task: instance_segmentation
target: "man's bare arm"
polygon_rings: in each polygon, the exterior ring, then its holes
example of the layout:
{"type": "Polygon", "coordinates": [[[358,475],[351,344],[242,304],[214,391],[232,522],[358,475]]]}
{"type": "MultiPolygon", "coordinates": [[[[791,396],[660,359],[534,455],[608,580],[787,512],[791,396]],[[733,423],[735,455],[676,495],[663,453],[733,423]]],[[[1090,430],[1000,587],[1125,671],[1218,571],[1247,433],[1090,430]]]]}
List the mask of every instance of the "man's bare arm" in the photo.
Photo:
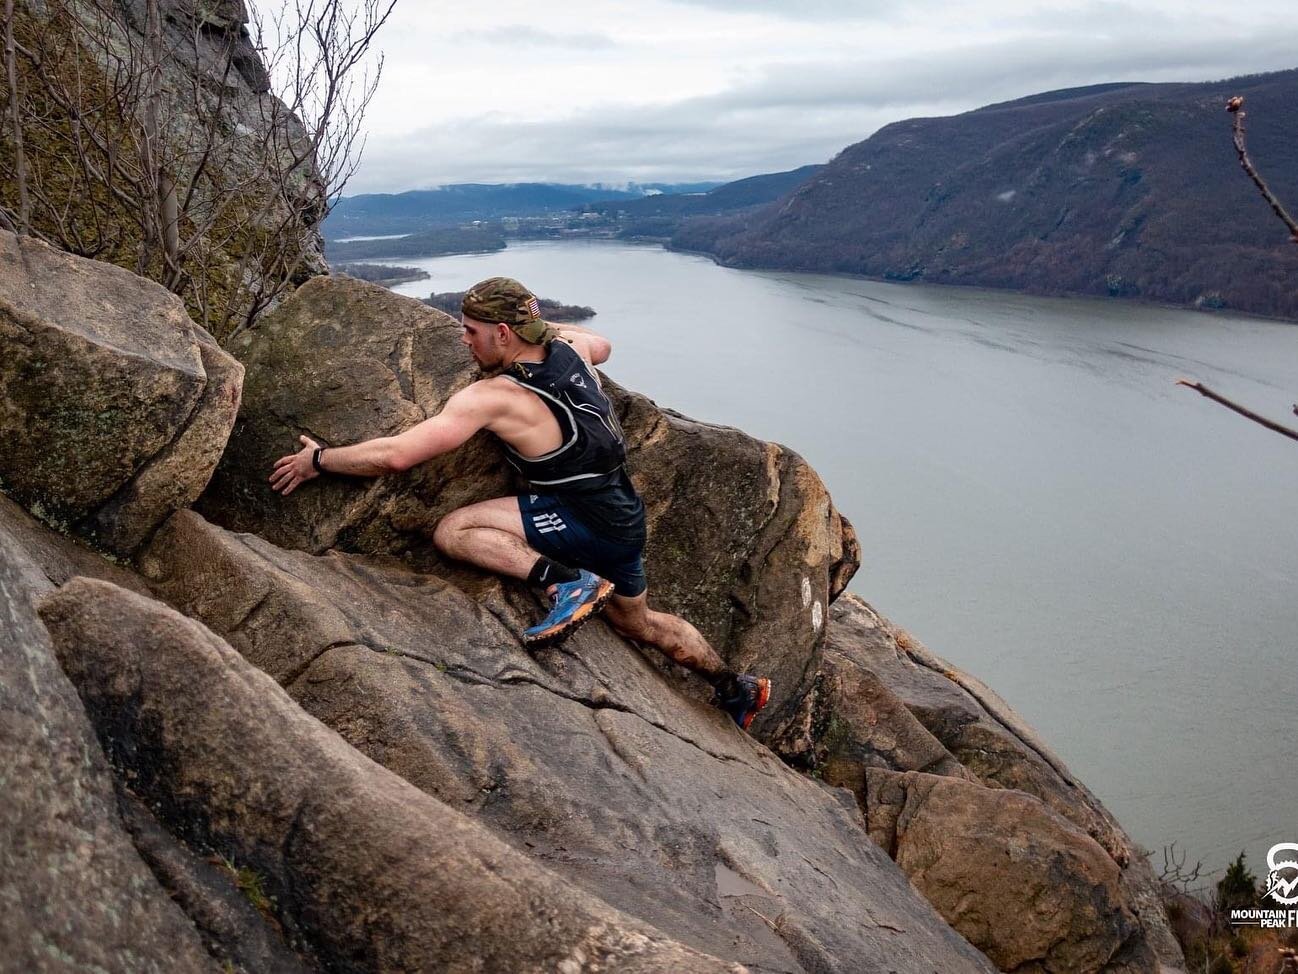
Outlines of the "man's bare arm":
{"type": "Polygon", "coordinates": [[[566,323],[559,325],[552,325],[563,340],[569,341],[582,357],[592,364],[599,365],[607,361],[611,354],[612,344],[608,339],[584,327],[566,323]]]}
{"type": "MultiPolygon", "coordinates": [[[[440,413],[395,436],[380,437],[347,446],[327,447],[319,457],[323,472],[360,476],[379,476],[403,471],[459,446],[494,419],[500,399],[482,384],[475,383],[451,397],[440,413]]],[[[319,444],[309,437],[301,436],[303,450],[279,458],[269,479],[273,489],[287,495],[299,485],[318,476],[311,460],[319,444]]]]}

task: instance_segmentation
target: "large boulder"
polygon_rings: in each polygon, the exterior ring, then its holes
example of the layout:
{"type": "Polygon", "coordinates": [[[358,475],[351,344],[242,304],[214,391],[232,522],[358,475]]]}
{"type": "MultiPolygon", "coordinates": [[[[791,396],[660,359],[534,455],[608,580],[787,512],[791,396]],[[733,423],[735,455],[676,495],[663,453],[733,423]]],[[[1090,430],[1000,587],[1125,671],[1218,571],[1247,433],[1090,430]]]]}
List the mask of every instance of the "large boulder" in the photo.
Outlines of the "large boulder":
{"type": "MultiPolygon", "coordinates": [[[[950,782],[924,786],[961,803],[941,824],[953,850],[982,843],[991,850],[1030,832],[1043,847],[1075,847],[1079,832],[1109,859],[1115,879],[1114,900],[1094,915],[1110,917],[1102,937],[1093,926],[1070,926],[1079,910],[1051,908],[1059,940],[1050,947],[1053,956],[1073,956],[1067,970],[1100,970],[1110,963],[1151,971],[1159,961],[1173,968],[1183,964],[1150,864],[1104,807],[1009,706],[981,682],[948,663],[850,593],[838,601],[831,612],[824,662],[815,687],[773,744],[786,759],[829,782],[853,789],[877,839],[879,816],[896,815],[875,807],[885,793],[894,805],[899,786],[873,787],[867,783],[889,781],[888,773],[917,773],[948,778],[950,782]]],[[[997,946],[1007,939],[1024,942],[999,882],[978,883],[992,873],[975,871],[964,878],[967,886],[959,900],[943,898],[940,887],[916,883],[947,918],[1008,970],[1025,960],[997,946]],[[963,923],[966,911],[981,911],[978,924],[963,923]]],[[[1088,855],[1050,858],[1047,884],[1085,894],[1097,872],[1088,855]]],[[[952,851],[945,868],[957,868],[963,852],[952,851]]]]}
{"type": "Polygon", "coordinates": [[[113,972],[117,974],[218,971],[221,966],[205,950],[199,936],[141,860],[119,818],[112,775],[77,695],[55,660],[47,633],[31,603],[54,587],[8,527],[8,522],[26,520],[9,505],[0,521],[0,784],[0,944],[4,945],[0,969],[17,972],[113,972]]]}
{"type": "Polygon", "coordinates": [[[1033,797],[1017,791],[988,789],[977,783],[939,775],[870,769],[866,774],[868,820],[871,837],[890,853],[920,892],[962,933],[1004,971],[1081,972],[1156,970],[1154,955],[1141,936],[1136,919],[1126,905],[1119,884],[1119,867],[1094,840],[1033,797]]]}
{"type": "Polygon", "coordinates": [[[225,445],[238,410],[243,368],[190,321],[180,300],[161,287],[120,268],[63,253],[39,241],[0,231],[0,441],[0,487],[47,522],[92,538],[101,546],[130,555],[171,512],[190,505],[203,490],[225,445]]]}
{"type": "Polygon", "coordinates": [[[360,755],[333,732],[305,714],[268,676],[252,667],[212,632],[158,603],[104,582],[78,577],[44,600],[40,609],[61,661],[83,698],[103,744],[164,822],[254,873],[266,901],[280,923],[327,968],[360,971],[599,971],[719,974],[742,969],[688,948],[577,889],[498,839],[472,820],[360,755]]]}
{"type": "MultiPolygon", "coordinates": [[[[869,837],[851,796],[795,773],[693,693],[675,674],[666,674],[597,620],[561,647],[529,657],[514,635],[536,603],[496,580],[473,580],[470,589],[451,578],[412,572],[395,558],[283,550],[256,536],[228,532],[187,511],[171,518],[140,558],[141,569],[161,598],[204,622],[285,687],[294,700],[365,754],[453,809],[472,816],[515,849],[604,901],[698,950],[767,971],[989,971],[988,962],[945,924],[869,837]]],[[[205,737],[221,752],[222,732],[205,737]]],[[[181,693],[176,708],[192,707],[181,693]]]]}
{"type": "MultiPolygon", "coordinates": [[[[318,553],[332,549],[403,556],[415,567],[447,573],[429,542],[438,519],[463,504],[514,492],[500,446],[486,434],[405,474],[377,479],[322,478],[284,498],[271,492],[266,481],[274,460],[297,447],[301,432],[335,445],[396,433],[439,411],[449,396],[479,377],[471,357],[459,341],[460,325],[448,316],[385,289],[348,278],[315,278],[230,347],[248,369],[242,412],[221,465],[197,509],[223,527],[258,533],[278,545],[318,553]]],[[[755,726],[759,735],[778,725],[810,685],[817,668],[829,605],[856,569],[859,553],[850,525],[837,513],[820,478],[796,453],[730,429],[691,421],[607,382],[629,442],[631,475],[646,500],[650,536],[646,562],[652,604],[690,619],[736,669],[759,669],[774,680],[774,699],[755,726]]]]}

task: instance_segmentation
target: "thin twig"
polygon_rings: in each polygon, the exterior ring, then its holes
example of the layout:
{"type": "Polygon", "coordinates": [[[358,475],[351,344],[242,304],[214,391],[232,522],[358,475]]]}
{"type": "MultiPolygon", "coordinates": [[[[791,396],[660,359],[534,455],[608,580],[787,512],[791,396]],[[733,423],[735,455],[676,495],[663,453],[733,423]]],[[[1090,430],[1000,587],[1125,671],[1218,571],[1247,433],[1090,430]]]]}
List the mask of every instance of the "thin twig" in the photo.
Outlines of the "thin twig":
{"type": "Polygon", "coordinates": [[[742,902],[737,904],[748,910],[759,918],[774,932],[778,935],[780,931],[778,924],[747,904],[742,902]]]}
{"type": "Polygon", "coordinates": [[[13,30],[13,0],[5,0],[4,14],[5,20],[5,59],[7,86],[9,90],[8,99],[13,130],[15,161],[15,171],[19,200],[17,227],[20,234],[27,234],[30,230],[30,204],[28,195],[27,174],[19,100],[19,91],[17,82],[15,44],[13,30]]]}
{"type": "Polygon", "coordinates": [[[1246,150],[1244,121],[1246,114],[1243,108],[1244,100],[1243,96],[1234,96],[1227,102],[1226,110],[1234,116],[1232,125],[1234,145],[1242,167],[1256,185],[1267,202],[1289,230],[1293,242],[1298,243],[1298,225],[1271,191],[1254,166],[1246,150]]]}
{"type": "MultiPolygon", "coordinates": [[[[1282,425],[1259,415],[1244,407],[1224,397],[1200,383],[1187,379],[1177,379],[1175,383],[1190,388],[1253,421],[1271,430],[1298,441],[1298,431],[1282,425]]],[[[1297,405],[1294,412],[1298,412],[1297,405]]]]}

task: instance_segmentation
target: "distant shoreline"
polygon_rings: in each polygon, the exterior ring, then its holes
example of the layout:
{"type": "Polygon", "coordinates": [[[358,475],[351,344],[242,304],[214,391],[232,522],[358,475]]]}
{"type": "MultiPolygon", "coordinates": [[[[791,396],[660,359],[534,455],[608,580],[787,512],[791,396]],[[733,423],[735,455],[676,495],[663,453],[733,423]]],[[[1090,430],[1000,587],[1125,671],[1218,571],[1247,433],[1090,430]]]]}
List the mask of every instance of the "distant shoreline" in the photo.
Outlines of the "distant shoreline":
{"type": "MultiPolygon", "coordinates": [[[[1107,305],[1124,304],[1244,318],[1290,325],[1298,325],[1298,318],[1269,315],[1227,307],[1220,308],[1171,303],[1138,296],[1107,296],[1071,291],[1049,291],[1027,288],[997,287],[984,284],[933,281],[928,279],[906,281],[856,273],[739,265],[726,263],[709,252],[672,246],[662,238],[616,238],[592,233],[553,238],[533,237],[506,237],[506,248],[513,243],[536,243],[559,244],[571,241],[610,241],[618,243],[660,247],[669,252],[706,258],[718,266],[729,269],[754,272],[811,275],[905,286],[916,285],[1001,294],[1021,294],[1025,296],[1098,302],[1107,305]]],[[[497,251],[467,250],[450,253],[436,253],[418,257],[407,255],[366,258],[372,262],[411,260],[427,260],[497,251]]]]}
{"type": "Polygon", "coordinates": [[[378,263],[340,262],[331,266],[332,273],[341,274],[387,287],[429,279],[431,274],[419,268],[378,263]]]}
{"type": "Polygon", "coordinates": [[[1053,291],[1028,288],[1000,287],[975,283],[942,282],[925,279],[904,280],[840,271],[824,271],[743,265],[726,263],[709,252],[676,247],[663,243],[663,249],[673,253],[706,258],[718,266],[734,270],[770,273],[809,275],[864,281],[908,287],[916,285],[997,294],[1020,294],[1032,297],[1094,302],[1107,305],[1122,304],[1251,319],[1290,325],[1298,325],[1298,317],[1287,317],[1270,315],[1228,307],[1213,307],[1172,303],[1139,296],[1108,296],[1076,291],[1053,291]]]}

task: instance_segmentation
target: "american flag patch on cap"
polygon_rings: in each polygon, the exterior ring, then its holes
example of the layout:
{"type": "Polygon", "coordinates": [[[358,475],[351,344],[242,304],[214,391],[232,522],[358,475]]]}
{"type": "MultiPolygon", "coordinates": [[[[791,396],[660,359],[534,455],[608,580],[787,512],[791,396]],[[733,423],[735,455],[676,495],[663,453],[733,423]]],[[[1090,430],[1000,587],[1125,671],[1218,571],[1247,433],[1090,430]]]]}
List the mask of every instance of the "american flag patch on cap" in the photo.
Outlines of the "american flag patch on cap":
{"type": "Polygon", "coordinates": [[[538,303],[535,297],[529,297],[526,302],[527,311],[532,317],[539,318],[540,316],[540,312],[538,303]]]}

